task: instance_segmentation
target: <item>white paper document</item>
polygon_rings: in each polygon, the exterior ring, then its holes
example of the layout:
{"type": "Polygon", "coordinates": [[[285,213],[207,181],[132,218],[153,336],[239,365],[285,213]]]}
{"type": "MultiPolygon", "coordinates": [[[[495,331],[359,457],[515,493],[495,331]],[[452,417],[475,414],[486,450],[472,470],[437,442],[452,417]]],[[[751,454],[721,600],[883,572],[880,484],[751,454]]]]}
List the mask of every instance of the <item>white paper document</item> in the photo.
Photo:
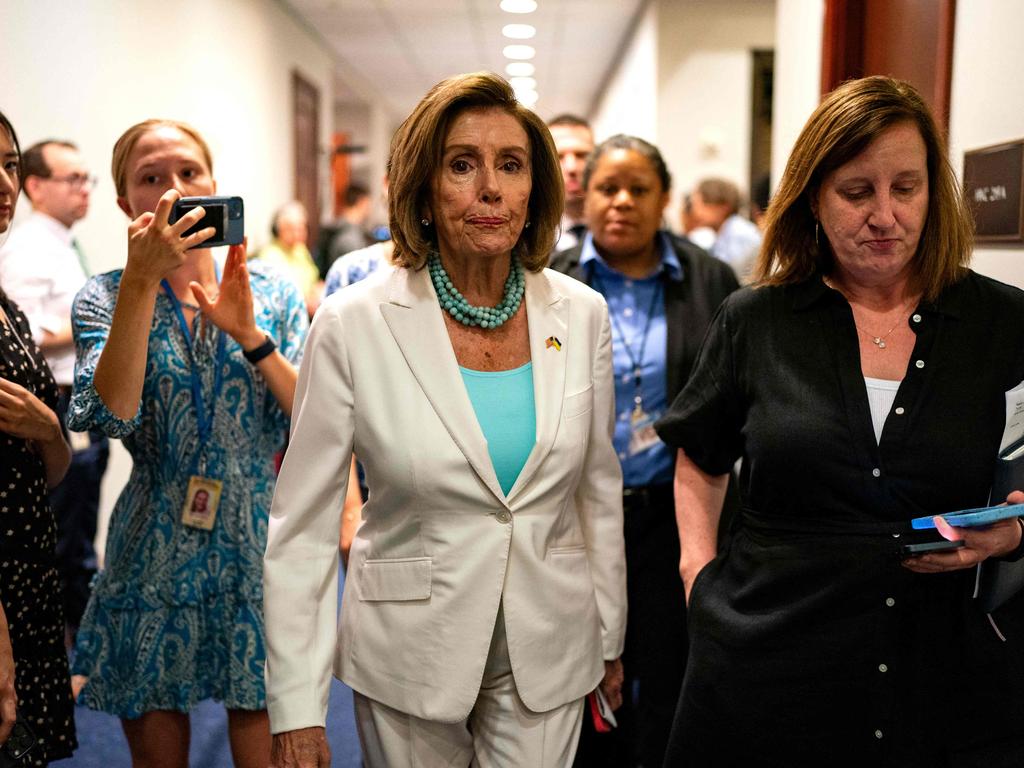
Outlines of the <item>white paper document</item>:
{"type": "Polygon", "coordinates": [[[1005,393],[1006,414],[1005,427],[999,449],[1000,455],[1009,446],[1024,438],[1024,380],[1020,384],[1005,393]]]}

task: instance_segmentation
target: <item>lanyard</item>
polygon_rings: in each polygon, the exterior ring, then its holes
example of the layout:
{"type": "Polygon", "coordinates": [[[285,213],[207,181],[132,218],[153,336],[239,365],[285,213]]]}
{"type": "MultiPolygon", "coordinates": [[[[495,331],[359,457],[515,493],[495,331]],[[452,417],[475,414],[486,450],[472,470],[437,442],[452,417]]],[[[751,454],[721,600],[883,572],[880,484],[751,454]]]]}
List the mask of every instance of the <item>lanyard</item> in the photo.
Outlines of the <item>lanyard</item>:
{"type": "MultiPolygon", "coordinates": [[[[225,334],[217,328],[217,346],[212,401],[208,410],[204,406],[199,371],[194,355],[191,333],[180,303],[166,279],[161,281],[161,285],[170,300],[187,343],[190,366],[191,387],[196,411],[198,435],[201,448],[206,446],[212,431],[215,412],[223,382],[223,373],[226,346],[225,334]]],[[[217,282],[221,277],[217,268],[217,282]]]]}
{"type": "MultiPolygon", "coordinates": [[[[638,415],[642,414],[642,366],[647,340],[655,311],[662,292],[662,282],[660,278],[656,281],[653,293],[638,351],[636,356],[626,340],[626,336],[619,322],[617,314],[610,312],[611,322],[633,367],[634,383],[634,414],[638,415]]],[[[595,265],[591,273],[593,281],[602,295],[607,295],[603,282],[595,265]]]]}

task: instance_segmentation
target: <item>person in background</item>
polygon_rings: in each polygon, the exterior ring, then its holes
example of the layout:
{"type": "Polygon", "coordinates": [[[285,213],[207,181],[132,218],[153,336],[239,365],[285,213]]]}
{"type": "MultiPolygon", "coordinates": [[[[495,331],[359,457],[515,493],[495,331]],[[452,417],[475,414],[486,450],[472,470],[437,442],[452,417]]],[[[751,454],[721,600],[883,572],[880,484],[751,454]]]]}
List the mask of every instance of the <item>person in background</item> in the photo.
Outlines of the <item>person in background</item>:
{"type": "Polygon", "coordinates": [[[629,611],[624,655],[624,704],[617,716],[619,727],[603,735],[586,726],[576,765],[626,768],[661,765],[685,668],[687,652],[686,614],[682,584],[678,575],[679,551],[672,490],[675,453],[658,438],[652,427],[685,384],[705,332],[719,304],[739,286],[730,268],[684,239],[672,235],[660,226],[672,186],[669,172],[658,149],[642,139],[619,134],[599,144],[588,159],[583,175],[588,232],[578,246],[555,255],[551,268],[568,273],[599,291],[607,301],[611,318],[615,392],[615,446],[624,476],[623,498],[629,611]]]}
{"type": "MultiPolygon", "coordinates": [[[[771,205],[755,285],[728,298],[712,324],[690,381],[656,429],[677,452],[676,488],[683,575],[689,602],[691,655],[665,766],[985,766],[1024,766],[1024,592],[988,616],[971,603],[977,564],[993,558],[1018,559],[1024,554],[1020,517],[973,529],[956,529],[935,517],[938,533],[912,530],[911,519],[987,504],[1006,417],[1006,393],[1024,380],[1024,292],[970,271],[972,222],[938,128],[922,96],[906,83],[882,76],[846,82],[824,98],[799,135],[771,205]],[[716,551],[717,522],[728,472],[741,456],[742,517],[726,549],[716,551]],[[902,547],[928,540],[963,540],[961,550],[909,556],[902,547]]],[[[1024,502],[1019,489],[1006,500],[1024,502]]]]}
{"type": "Polygon", "coordinates": [[[323,286],[318,269],[307,246],[309,231],[307,213],[304,206],[298,201],[293,201],[286,204],[276,211],[273,217],[271,226],[272,240],[261,249],[255,257],[276,268],[291,278],[305,299],[309,317],[313,316],[321,300],[323,286]]]}
{"type": "Polygon", "coordinates": [[[343,205],[341,216],[333,226],[323,228],[320,239],[322,244],[318,249],[318,259],[317,264],[322,278],[326,278],[329,270],[336,260],[345,254],[365,248],[373,242],[366,229],[372,207],[372,199],[368,189],[362,184],[352,183],[344,191],[341,197],[343,205]]]}
{"type": "MultiPolygon", "coordinates": [[[[0,489],[0,647],[0,745],[8,739],[17,718],[28,724],[37,740],[22,765],[40,766],[71,756],[77,745],[66,652],[60,581],[55,559],[56,529],[46,490],[58,484],[70,464],[71,453],[55,410],[58,400],[57,387],[47,363],[35,343],[30,322],[0,286],[0,489]]],[[[0,235],[8,230],[17,202],[22,176],[20,151],[15,131],[6,117],[0,112],[0,235]]]]}
{"type": "Polygon", "coordinates": [[[587,160],[594,148],[594,139],[590,125],[586,120],[571,114],[562,114],[549,121],[548,127],[554,141],[559,160],[565,193],[563,213],[561,219],[558,239],[552,253],[574,247],[582,238],[586,230],[586,222],[583,209],[585,193],[582,177],[587,160]]]}
{"type": "Polygon", "coordinates": [[[739,188],[732,182],[721,178],[708,178],[700,181],[684,202],[684,228],[689,238],[691,230],[706,228],[714,232],[707,245],[700,239],[701,235],[693,235],[694,241],[709,250],[712,255],[729,264],[743,283],[749,282],[761,242],[761,234],[757,226],[739,213],[741,201],[739,188]]]}
{"type": "Polygon", "coordinates": [[[573,279],[542,269],[554,239],[563,199],[557,157],[545,124],[517,101],[510,84],[490,72],[456,76],[434,86],[401,126],[391,147],[389,209],[397,263],[330,297],[314,320],[301,372],[291,441],[276,490],[265,564],[269,692],[276,768],[329,765],[324,729],[330,669],[355,690],[356,721],[368,768],[479,764],[560,768],[571,763],[581,723],[583,698],[600,685],[614,707],[618,704],[625,608],[620,471],[612,446],[611,340],[602,297],[573,279]],[[353,446],[365,469],[370,493],[351,551],[340,625],[335,620],[339,497],[345,492],[353,446]]]}
{"type": "MultiPolygon", "coordinates": [[[[57,410],[62,419],[67,412],[74,372],[74,349],[71,326],[72,299],[85,282],[88,268],[72,229],[88,212],[95,177],[91,175],[76,146],[72,142],[50,139],[29,147],[22,155],[23,189],[33,208],[31,216],[15,229],[0,252],[0,284],[28,318],[36,344],[45,356],[61,394],[57,410]]],[[[96,535],[101,483],[109,455],[108,439],[99,432],[71,433],[72,464],[60,485],[51,491],[50,504],[57,521],[57,561],[63,588],[67,646],[72,644],[89,595],[89,585],[98,567],[93,542],[96,535]]]]}
{"type": "Polygon", "coordinates": [[[147,120],[128,129],[115,144],[111,168],[120,207],[129,218],[127,266],[92,278],[74,300],[73,315],[77,360],[69,423],[73,429],[98,428],[122,441],[133,459],[133,471],[111,515],[103,570],[98,574],[79,633],[73,667],[86,705],[119,716],[136,767],[186,768],[189,749],[189,712],[201,699],[214,698],[224,703],[232,755],[238,768],[266,768],[271,744],[265,700],[261,566],[274,479],[273,455],[284,443],[307,321],[305,305],[296,287],[259,262],[246,266],[245,244],[230,247],[222,269],[202,242],[214,233],[212,226],[184,235],[204,214],[199,207],[169,225],[170,209],[179,197],[214,195],[217,189],[209,146],[192,126],[171,120],[147,120]],[[205,508],[195,516],[190,505],[202,488],[207,492],[205,508]]]}

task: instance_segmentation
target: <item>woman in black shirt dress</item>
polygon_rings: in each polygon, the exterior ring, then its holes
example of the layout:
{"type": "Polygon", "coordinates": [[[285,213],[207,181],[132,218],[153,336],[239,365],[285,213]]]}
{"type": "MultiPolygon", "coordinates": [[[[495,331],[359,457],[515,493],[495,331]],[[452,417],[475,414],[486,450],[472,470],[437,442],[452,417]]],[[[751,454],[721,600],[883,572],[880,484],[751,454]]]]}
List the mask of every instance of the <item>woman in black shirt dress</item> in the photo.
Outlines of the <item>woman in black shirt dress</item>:
{"type": "Polygon", "coordinates": [[[688,595],[691,653],[666,766],[1020,766],[1024,762],[1024,597],[1019,595],[988,617],[971,602],[976,563],[991,557],[1016,558],[1022,554],[1022,526],[1016,518],[981,529],[941,529],[942,536],[966,540],[961,550],[908,558],[901,546],[928,536],[911,532],[909,519],[986,504],[1004,423],[1004,394],[1024,379],[1024,293],[969,271],[970,222],[933,120],[917,92],[889,78],[867,78],[842,85],[814,112],[797,143],[770,209],[757,289],[740,291],[725,302],[708,333],[693,376],[657,429],[664,440],[680,449],[676,478],[683,575],[688,595]],[[715,524],[728,470],[741,457],[742,522],[723,553],[715,557],[715,524]]]}
{"type": "MultiPolygon", "coordinates": [[[[55,565],[56,525],[48,503],[48,489],[60,481],[70,462],[70,453],[54,410],[59,394],[49,369],[33,340],[26,318],[0,289],[0,745],[5,741],[12,726],[16,701],[18,718],[28,724],[38,741],[18,765],[45,766],[48,761],[69,757],[76,746],[69,672],[64,646],[60,584],[55,565]]],[[[20,161],[16,137],[7,119],[0,112],[0,233],[7,231],[18,194],[20,161]]]]}

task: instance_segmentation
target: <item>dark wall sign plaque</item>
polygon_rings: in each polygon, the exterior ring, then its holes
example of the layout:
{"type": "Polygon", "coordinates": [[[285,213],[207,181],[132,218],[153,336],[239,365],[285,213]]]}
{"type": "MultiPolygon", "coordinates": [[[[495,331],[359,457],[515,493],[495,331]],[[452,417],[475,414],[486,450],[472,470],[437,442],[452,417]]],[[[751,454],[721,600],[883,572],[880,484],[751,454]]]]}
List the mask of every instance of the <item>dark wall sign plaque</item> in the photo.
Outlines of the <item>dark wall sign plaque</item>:
{"type": "Polygon", "coordinates": [[[981,243],[1007,243],[1024,242],[1024,139],[1017,141],[964,152],[964,180],[965,192],[974,217],[976,226],[975,241],[981,243]]]}

